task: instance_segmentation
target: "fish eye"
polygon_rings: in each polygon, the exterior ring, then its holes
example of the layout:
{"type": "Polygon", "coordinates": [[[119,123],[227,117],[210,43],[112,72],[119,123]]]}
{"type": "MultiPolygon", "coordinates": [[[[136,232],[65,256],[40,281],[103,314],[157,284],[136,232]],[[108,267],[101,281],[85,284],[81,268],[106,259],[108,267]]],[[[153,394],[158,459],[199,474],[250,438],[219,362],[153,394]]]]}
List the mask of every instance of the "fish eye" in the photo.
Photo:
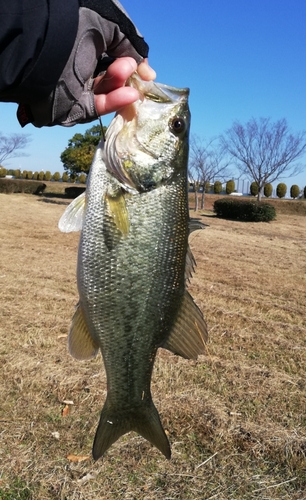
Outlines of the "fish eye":
{"type": "Polygon", "coordinates": [[[170,128],[174,134],[180,134],[185,131],[186,127],[186,123],[185,122],[182,118],[178,117],[176,117],[172,119],[170,123],[170,128]]]}

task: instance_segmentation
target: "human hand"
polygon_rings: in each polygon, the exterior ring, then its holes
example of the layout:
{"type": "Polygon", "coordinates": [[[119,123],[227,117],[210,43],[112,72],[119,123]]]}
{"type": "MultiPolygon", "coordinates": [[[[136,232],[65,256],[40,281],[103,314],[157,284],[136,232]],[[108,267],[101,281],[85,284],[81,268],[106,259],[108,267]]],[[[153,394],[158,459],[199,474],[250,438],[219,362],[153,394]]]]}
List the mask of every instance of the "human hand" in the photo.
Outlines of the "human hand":
{"type": "Polygon", "coordinates": [[[156,76],[155,72],[148,64],[147,59],[138,65],[134,59],[128,57],[116,59],[109,67],[104,75],[96,77],[93,85],[95,108],[99,116],[116,111],[119,109],[136,101],[139,97],[138,92],[135,88],[125,86],[126,81],[136,70],[141,78],[146,81],[154,80],[156,76]]]}
{"type": "Polygon", "coordinates": [[[22,107],[23,117],[30,117],[28,121],[20,122],[22,126],[31,121],[37,127],[58,125],[69,126],[79,123],[87,123],[101,115],[115,111],[137,100],[139,95],[136,89],[125,86],[126,81],[136,69],[143,80],[150,80],[155,78],[155,73],[147,63],[148,47],[139,33],[117,0],[94,1],[90,0],[80,0],[79,19],[79,27],[73,50],[55,89],[47,99],[22,107]],[[94,78],[94,74],[99,74],[101,63],[109,58],[111,63],[101,75],[94,78]]]}

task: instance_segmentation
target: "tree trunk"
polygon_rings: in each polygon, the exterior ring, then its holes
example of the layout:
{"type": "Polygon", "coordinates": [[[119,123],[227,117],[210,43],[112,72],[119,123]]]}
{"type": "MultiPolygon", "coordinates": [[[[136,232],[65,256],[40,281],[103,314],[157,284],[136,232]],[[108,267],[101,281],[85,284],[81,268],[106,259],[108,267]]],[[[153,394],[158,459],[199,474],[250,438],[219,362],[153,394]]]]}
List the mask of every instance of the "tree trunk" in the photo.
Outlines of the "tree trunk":
{"type": "Polygon", "coordinates": [[[203,190],[201,198],[201,207],[202,211],[204,209],[205,201],[205,188],[203,188],[203,190]]]}
{"type": "Polygon", "coordinates": [[[196,189],[195,191],[195,202],[194,211],[198,211],[198,193],[196,189]]]}

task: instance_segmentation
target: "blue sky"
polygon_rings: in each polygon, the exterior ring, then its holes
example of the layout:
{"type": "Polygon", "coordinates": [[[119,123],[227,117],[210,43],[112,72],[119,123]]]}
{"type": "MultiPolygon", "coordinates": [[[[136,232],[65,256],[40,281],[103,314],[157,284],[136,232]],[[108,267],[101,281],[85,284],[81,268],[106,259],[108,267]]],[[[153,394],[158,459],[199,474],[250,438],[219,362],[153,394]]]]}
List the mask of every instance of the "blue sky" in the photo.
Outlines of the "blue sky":
{"type": "MultiPolygon", "coordinates": [[[[269,117],[273,120],[286,118],[292,131],[306,130],[306,0],[169,0],[121,0],[124,6],[150,46],[150,63],[157,73],[157,81],[179,87],[191,87],[190,104],[192,116],[191,133],[208,139],[224,132],[236,118],[243,123],[252,118],[269,117]]],[[[32,142],[26,150],[29,156],[9,160],[5,166],[28,170],[63,171],[59,155],[65,148],[70,138],[77,132],[84,132],[91,124],[67,128],[59,127],[36,129],[31,125],[21,129],[15,116],[16,104],[0,103],[0,129],[1,133],[22,132],[31,134],[32,142]]],[[[285,181],[290,185],[297,182],[303,188],[306,184],[306,156],[303,160],[305,171],[298,176],[285,181]]],[[[111,118],[110,114],[102,121],[107,125],[111,118]]]]}

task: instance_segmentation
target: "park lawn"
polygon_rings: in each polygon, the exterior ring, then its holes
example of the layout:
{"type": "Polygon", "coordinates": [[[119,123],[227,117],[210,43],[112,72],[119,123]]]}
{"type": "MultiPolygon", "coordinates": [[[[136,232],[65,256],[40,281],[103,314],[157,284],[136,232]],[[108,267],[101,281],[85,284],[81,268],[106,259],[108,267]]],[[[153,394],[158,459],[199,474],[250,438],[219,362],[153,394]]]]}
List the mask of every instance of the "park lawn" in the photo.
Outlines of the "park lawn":
{"type": "Polygon", "coordinates": [[[304,215],[277,213],[277,220],[270,223],[244,223],[217,219],[210,210],[191,214],[209,225],[204,230],[192,233],[190,243],[197,261],[197,268],[189,289],[205,316],[210,331],[206,354],[195,361],[185,360],[160,349],[154,368],[152,386],[153,397],[172,446],[172,458],[169,462],[154,448],[135,433],[126,434],[115,443],[101,460],[94,462],[90,456],[92,443],[106,393],[106,382],[101,357],[88,362],[78,362],[71,358],[66,349],[67,333],[77,299],[75,270],[79,234],[60,234],[57,223],[68,202],[62,196],[0,195],[1,226],[0,313],[0,500],[22,500],[180,499],[222,500],[237,499],[301,500],[306,498],[306,409],[305,388],[306,372],[306,236],[304,215]]]}

